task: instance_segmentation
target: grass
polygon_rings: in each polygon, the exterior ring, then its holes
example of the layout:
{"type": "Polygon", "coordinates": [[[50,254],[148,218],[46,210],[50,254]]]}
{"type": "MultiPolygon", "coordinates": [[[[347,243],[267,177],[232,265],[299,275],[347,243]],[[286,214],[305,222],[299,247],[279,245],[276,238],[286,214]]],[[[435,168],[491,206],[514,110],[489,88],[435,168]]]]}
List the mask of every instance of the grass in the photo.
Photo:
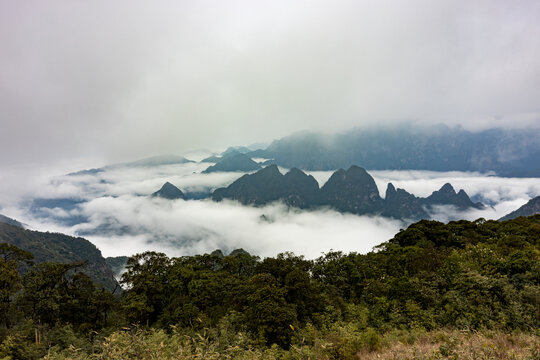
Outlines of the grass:
{"type": "Polygon", "coordinates": [[[288,351],[275,346],[264,349],[254,348],[242,334],[237,334],[225,345],[203,334],[189,336],[175,332],[168,334],[161,330],[144,331],[139,329],[116,332],[104,340],[99,349],[99,353],[89,355],[74,347],[60,351],[51,350],[45,358],[51,360],[75,360],[90,359],[117,360],[138,359],[142,360],[193,359],[237,359],[241,360],[262,359],[274,360],[281,359],[325,359],[400,360],[404,359],[415,360],[457,359],[466,360],[540,360],[540,341],[537,333],[506,333],[498,331],[486,331],[478,332],[451,330],[439,330],[428,332],[420,330],[395,330],[382,335],[377,334],[370,330],[353,334],[347,331],[331,331],[307,342],[303,340],[292,346],[288,351]]]}

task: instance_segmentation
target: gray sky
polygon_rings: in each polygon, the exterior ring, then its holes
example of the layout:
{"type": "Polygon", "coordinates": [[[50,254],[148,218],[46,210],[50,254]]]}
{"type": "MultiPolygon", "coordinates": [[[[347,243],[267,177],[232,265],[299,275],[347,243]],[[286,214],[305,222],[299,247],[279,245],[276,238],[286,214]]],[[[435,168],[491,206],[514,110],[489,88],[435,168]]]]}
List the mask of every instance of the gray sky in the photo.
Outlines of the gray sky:
{"type": "Polygon", "coordinates": [[[0,167],[20,163],[50,163],[86,157],[115,161],[165,153],[181,153],[189,149],[212,148],[271,140],[299,130],[341,131],[353,126],[408,120],[460,124],[472,129],[496,126],[515,127],[540,126],[540,1],[288,1],[72,1],[0,1],[0,167]]]}

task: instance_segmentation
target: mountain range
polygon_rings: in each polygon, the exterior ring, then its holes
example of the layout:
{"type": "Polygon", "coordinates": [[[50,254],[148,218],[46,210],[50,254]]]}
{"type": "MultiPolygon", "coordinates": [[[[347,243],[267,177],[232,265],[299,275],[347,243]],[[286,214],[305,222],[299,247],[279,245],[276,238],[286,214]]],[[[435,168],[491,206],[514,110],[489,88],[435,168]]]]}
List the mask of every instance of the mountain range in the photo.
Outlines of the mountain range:
{"type": "Polygon", "coordinates": [[[314,133],[299,133],[276,140],[264,150],[258,150],[247,153],[248,156],[270,159],[277,165],[287,168],[297,167],[306,170],[333,170],[357,164],[367,169],[376,170],[412,170],[493,172],[500,176],[523,177],[540,177],[540,129],[491,129],[475,132],[468,131],[458,127],[451,128],[445,125],[420,128],[412,125],[397,125],[385,128],[380,127],[356,129],[341,134],[329,135],[314,133]]]}
{"type": "Polygon", "coordinates": [[[310,209],[322,207],[330,207],[339,211],[362,215],[369,214],[411,220],[429,218],[429,211],[438,205],[451,205],[462,211],[473,208],[481,209],[485,206],[480,203],[473,203],[463,189],[456,193],[451,184],[446,184],[426,198],[419,198],[402,189],[396,189],[390,182],[387,189],[385,199],[381,198],[374,180],[365,169],[357,166],[351,166],[348,170],[338,169],[321,188],[313,177],[294,167],[283,176],[276,165],[270,165],[255,173],[244,175],[226,188],[217,189],[212,195],[213,201],[221,201],[225,199],[235,200],[245,205],[263,205],[276,201],[281,201],[287,205],[304,209],[310,209]]]}
{"type": "Polygon", "coordinates": [[[98,174],[108,170],[122,168],[141,168],[158,166],[165,165],[183,164],[188,163],[193,163],[194,161],[188,159],[182,156],[174,155],[160,155],[146,158],[130,162],[119,163],[105,166],[100,168],[87,169],[67,174],[69,176],[92,175],[98,174]]]}

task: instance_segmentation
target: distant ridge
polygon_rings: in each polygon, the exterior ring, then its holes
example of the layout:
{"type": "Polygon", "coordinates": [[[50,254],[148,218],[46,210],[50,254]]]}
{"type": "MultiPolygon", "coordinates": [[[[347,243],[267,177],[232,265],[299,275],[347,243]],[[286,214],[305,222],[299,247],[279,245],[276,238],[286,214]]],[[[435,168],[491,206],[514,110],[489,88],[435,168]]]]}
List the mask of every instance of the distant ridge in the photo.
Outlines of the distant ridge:
{"type": "Polygon", "coordinates": [[[501,221],[510,220],[522,216],[531,216],[536,214],[540,214],[540,196],[538,196],[526,202],[527,203],[516,210],[506,215],[498,220],[501,221]]]}
{"type": "Polygon", "coordinates": [[[322,207],[330,207],[339,211],[362,215],[380,215],[399,219],[416,220],[429,218],[429,212],[434,205],[451,205],[460,210],[466,210],[472,208],[480,209],[484,207],[482,203],[473,203],[463,189],[456,193],[451,184],[446,184],[426,198],[418,198],[402,189],[396,189],[390,182],[388,186],[385,199],[381,198],[374,180],[365,169],[353,165],[348,170],[340,169],[333,173],[327,182],[320,189],[316,180],[295,167],[283,176],[276,165],[270,165],[255,173],[242,176],[228,187],[217,189],[212,195],[213,201],[220,201],[228,199],[236,200],[245,205],[253,205],[260,206],[276,201],[281,201],[290,206],[307,209],[322,207]]]}
{"type": "Polygon", "coordinates": [[[246,172],[253,171],[261,169],[261,165],[254,161],[249,157],[242,153],[237,153],[230,156],[225,156],[214,165],[211,166],[204,170],[203,173],[220,172],[232,172],[237,171],[246,172]]]}
{"type": "Polygon", "coordinates": [[[450,127],[441,124],[434,126],[397,125],[393,126],[351,129],[345,133],[330,135],[306,132],[294,134],[275,141],[264,150],[258,150],[247,154],[248,156],[272,159],[280,166],[287,168],[296,167],[307,170],[334,170],[360,164],[370,170],[410,170],[494,172],[500,176],[533,177],[540,177],[540,167],[538,163],[540,156],[540,128],[524,129],[505,129],[497,128],[474,132],[458,127],[450,127]]]}
{"type": "Polygon", "coordinates": [[[66,175],[70,176],[93,175],[103,172],[107,170],[120,168],[125,167],[149,167],[165,165],[169,165],[189,163],[194,163],[194,161],[188,159],[182,156],[174,155],[161,155],[145,158],[140,160],[109,165],[99,168],[88,169],[75,172],[73,172],[66,175]]]}
{"type": "Polygon", "coordinates": [[[251,148],[242,146],[237,146],[235,147],[230,147],[228,148],[220,154],[218,155],[213,155],[202,160],[200,161],[203,162],[209,162],[216,163],[229,157],[231,157],[235,156],[239,154],[245,154],[253,151],[251,148]]]}

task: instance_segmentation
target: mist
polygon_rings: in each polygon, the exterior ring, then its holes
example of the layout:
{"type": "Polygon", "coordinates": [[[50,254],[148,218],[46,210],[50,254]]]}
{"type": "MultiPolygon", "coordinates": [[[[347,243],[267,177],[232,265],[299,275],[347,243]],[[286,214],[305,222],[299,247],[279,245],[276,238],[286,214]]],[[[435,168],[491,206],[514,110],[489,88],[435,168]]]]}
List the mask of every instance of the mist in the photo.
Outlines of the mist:
{"type": "Polygon", "coordinates": [[[540,91],[540,3],[532,1],[513,3],[505,1],[400,1],[380,2],[274,1],[266,3],[238,0],[224,2],[206,1],[99,1],[77,2],[62,0],[51,3],[36,1],[0,2],[0,131],[0,166],[22,164],[54,164],[58,161],[97,158],[106,163],[158,154],[270,141],[300,130],[338,132],[356,126],[412,121],[422,124],[444,123],[474,129],[490,127],[539,127],[540,120],[537,96],[540,91]]]}

